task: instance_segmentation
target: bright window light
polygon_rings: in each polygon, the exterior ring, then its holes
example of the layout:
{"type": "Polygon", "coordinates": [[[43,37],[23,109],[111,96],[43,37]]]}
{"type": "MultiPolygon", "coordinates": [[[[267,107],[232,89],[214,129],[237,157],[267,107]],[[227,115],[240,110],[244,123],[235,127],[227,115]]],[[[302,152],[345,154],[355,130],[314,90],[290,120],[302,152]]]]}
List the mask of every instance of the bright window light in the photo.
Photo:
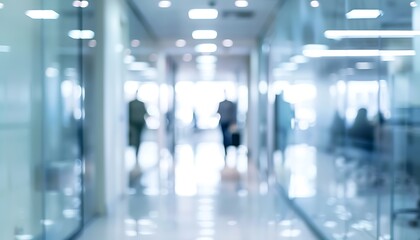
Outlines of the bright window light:
{"type": "Polygon", "coordinates": [[[25,14],[29,17],[33,19],[57,19],[59,18],[59,14],[56,12],[52,10],[27,10],[25,14]]]}
{"type": "Polygon", "coordinates": [[[0,9],[3,9],[4,8],[4,4],[2,3],[0,3],[0,9]]]}
{"type": "Polygon", "coordinates": [[[202,55],[204,56],[199,56],[196,58],[196,62],[198,63],[207,64],[216,63],[217,61],[217,57],[212,55],[202,55]]]}
{"type": "Polygon", "coordinates": [[[382,15],[382,11],[381,10],[373,9],[354,9],[347,13],[346,16],[347,19],[373,19],[377,18],[382,15]]]}
{"type": "Polygon", "coordinates": [[[235,2],[235,6],[239,8],[243,8],[248,7],[249,4],[247,0],[236,0],[235,2]]]}
{"type": "Polygon", "coordinates": [[[335,39],[337,40],[347,38],[411,38],[416,36],[420,36],[420,31],[402,30],[328,30],[324,32],[324,36],[329,39],[335,39]]]}
{"type": "Polygon", "coordinates": [[[186,41],[184,39],[180,39],[176,41],[175,44],[177,47],[185,47],[186,45],[186,41]]]}
{"type": "Polygon", "coordinates": [[[225,41],[224,39],[222,43],[223,45],[223,46],[228,48],[233,46],[233,41],[230,39],[225,39],[225,41]]]}
{"type": "Polygon", "coordinates": [[[164,0],[163,0],[159,2],[159,7],[162,8],[168,8],[172,5],[170,1],[164,0]]]}
{"type": "Polygon", "coordinates": [[[303,53],[304,56],[313,58],[324,57],[375,57],[379,56],[383,57],[394,56],[415,56],[416,52],[413,50],[359,50],[353,49],[355,50],[304,50],[303,53]]]}
{"type": "Polygon", "coordinates": [[[192,36],[195,39],[216,39],[217,37],[217,31],[211,30],[195,30],[197,31],[193,31],[192,36]]]}
{"type": "Polygon", "coordinates": [[[215,9],[191,9],[188,14],[190,19],[216,19],[218,16],[218,11],[215,9]]]}
{"type": "Polygon", "coordinates": [[[95,35],[95,33],[91,30],[71,30],[70,32],[69,30],[68,36],[73,39],[93,39],[95,35]]]}
{"type": "Polygon", "coordinates": [[[195,50],[197,52],[205,53],[209,53],[216,52],[217,50],[217,45],[215,44],[198,44],[200,45],[196,45],[195,50]]]}
{"type": "Polygon", "coordinates": [[[214,63],[201,63],[197,64],[196,68],[203,71],[207,71],[214,70],[216,69],[216,64],[214,63]]]}

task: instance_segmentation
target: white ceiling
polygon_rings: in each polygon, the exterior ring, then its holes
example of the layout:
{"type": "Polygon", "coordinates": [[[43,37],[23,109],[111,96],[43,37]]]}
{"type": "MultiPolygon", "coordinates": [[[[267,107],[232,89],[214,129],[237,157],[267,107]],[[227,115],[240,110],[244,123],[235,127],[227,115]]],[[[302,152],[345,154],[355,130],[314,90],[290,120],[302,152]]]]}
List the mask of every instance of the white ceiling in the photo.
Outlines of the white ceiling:
{"type": "Polygon", "coordinates": [[[169,8],[158,8],[159,0],[132,0],[134,4],[143,17],[146,23],[164,48],[170,53],[176,55],[186,53],[193,53],[193,48],[196,44],[209,42],[217,44],[219,48],[216,54],[231,55],[246,55],[254,44],[258,36],[263,33],[263,29],[269,21],[270,16],[274,13],[276,7],[280,0],[248,0],[250,5],[246,8],[237,8],[234,4],[234,0],[172,0],[172,6],[169,8]],[[219,17],[215,20],[191,20],[188,16],[188,11],[193,8],[212,8],[209,4],[210,1],[214,2],[214,8],[219,11],[219,17]],[[216,30],[219,36],[214,40],[193,40],[191,35],[192,31],[200,29],[216,30]],[[227,38],[234,40],[234,45],[231,49],[227,49],[222,46],[222,41],[227,38]],[[181,49],[174,46],[177,39],[185,39],[187,42],[187,46],[181,49]],[[249,17],[241,17],[241,15],[252,15],[249,17]]]}

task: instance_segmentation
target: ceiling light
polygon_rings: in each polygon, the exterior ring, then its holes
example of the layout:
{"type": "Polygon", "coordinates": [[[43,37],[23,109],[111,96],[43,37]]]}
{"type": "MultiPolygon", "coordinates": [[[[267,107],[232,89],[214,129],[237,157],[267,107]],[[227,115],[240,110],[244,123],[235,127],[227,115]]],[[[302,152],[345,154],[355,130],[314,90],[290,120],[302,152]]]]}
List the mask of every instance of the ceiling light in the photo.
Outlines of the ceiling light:
{"type": "Polygon", "coordinates": [[[97,43],[96,40],[91,40],[88,42],[88,46],[92,48],[95,47],[96,47],[97,43]]]}
{"type": "Polygon", "coordinates": [[[347,13],[346,16],[347,19],[373,19],[377,18],[382,15],[382,11],[381,10],[373,9],[354,9],[347,13]]]}
{"type": "Polygon", "coordinates": [[[205,53],[209,53],[216,52],[217,50],[217,45],[215,44],[198,44],[200,45],[196,45],[195,50],[197,52],[205,53]]]}
{"type": "Polygon", "coordinates": [[[202,71],[211,71],[216,69],[216,64],[214,63],[200,63],[196,65],[197,69],[198,69],[202,71]]]}
{"type": "Polygon", "coordinates": [[[188,14],[190,19],[216,19],[218,16],[218,11],[215,9],[191,9],[188,14]]]}
{"type": "Polygon", "coordinates": [[[207,64],[213,64],[217,62],[217,57],[212,55],[202,55],[204,56],[199,56],[196,58],[196,62],[198,63],[207,64]]]}
{"type": "Polygon", "coordinates": [[[230,39],[225,39],[222,44],[223,44],[224,47],[228,47],[228,48],[233,46],[233,41],[230,39]]]}
{"type": "Polygon", "coordinates": [[[132,62],[129,67],[129,70],[134,71],[143,71],[149,68],[149,64],[146,62],[132,62]]]}
{"type": "Polygon", "coordinates": [[[328,30],[324,32],[324,36],[329,39],[333,39],[354,38],[411,38],[415,36],[420,36],[420,31],[402,30],[328,30]]]}
{"type": "Polygon", "coordinates": [[[374,65],[372,62],[357,62],[355,65],[356,69],[362,70],[366,70],[373,69],[374,65]]]}
{"type": "Polygon", "coordinates": [[[68,34],[69,37],[75,39],[93,39],[95,35],[93,31],[89,30],[70,30],[68,34]]]}
{"type": "Polygon", "coordinates": [[[84,8],[88,7],[89,3],[89,2],[85,0],[81,1],[80,0],[76,0],[74,1],[73,2],[73,7],[79,7],[84,8]]]}
{"type": "Polygon", "coordinates": [[[241,8],[249,7],[248,6],[249,4],[247,0],[236,0],[235,2],[235,6],[241,8]]]}
{"type": "Polygon", "coordinates": [[[136,39],[133,39],[131,42],[131,47],[139,47],[141,43],[140,40],[136,39]]]}
{"type": "Polygon", "coordinates": [[[184,54],[183,57],[183,61],[188,62],[190,62],[192,59],[192,55],[190,54],[184,54]]]}
{"type": "Polygon", "coordinates": [[[217,31],[211,30],[195,30],[197,31],[193,31],[192,36],[195,39],[213,39],[217,38],[217,31]]]}
{"type": "Polygon", "coordinates": [[[313,0],[315,1],[311,1],[310,3],[311,7],[316,8],[320,6],[320,5],[319,1],[313,0]]]}
{"type": "Polygon", "coordinates": [[[184,39],[180,39],[176,41],[175,44],[177,47],[185,47],[186,45],[186,41],[184,39]]]}
{"type": "Polygon", "coordinates": [[[295,63],[292,62],[289,62],[281,64],[281,68],[285,70],[286,71],[296,71],[298,69],[298,65],[295,63]]]}
{"type": "Polygon", "coordinates": [[[0,3],[0,9],[3,9],[4,8],[4,4],[2,3],[0,3]]]}
{"type": "Polygon", "coordinates": [[[10,52],[10,46],[2,45],[0,45],[0,52],[1,52],[5,53],[10,52]]]}
{"type": "Polygon", "coordinates": [[[171,6],[171,2],[167,0],[163,0],[159,2],[159,7],[162,8],[169,8],[171,6]]]}
{"type": "Polygon", "coordinates": [[[52,10],[27,10],[25,14],[29,17],[33,19],[57,19],[59,16],[60,15],[56,12],[52,10]]]}
{"type": "Polygon", "coordinates": [[[414,8],[417,7],[417,3],[415,1],[411,1],[413,2],[410,2],[410,6],[414,8]]]}
{"type": "Polygon", "coordinates": [[[382,56],[380,57],[397,56],[415,56],[416,52],[413,50],[355,50],[357,49],[349,50],[318,50],[314,49],[312,50],[304,50],[303,53],[304,56],[313,58],[324,57],[375,57],[382,56]]]}

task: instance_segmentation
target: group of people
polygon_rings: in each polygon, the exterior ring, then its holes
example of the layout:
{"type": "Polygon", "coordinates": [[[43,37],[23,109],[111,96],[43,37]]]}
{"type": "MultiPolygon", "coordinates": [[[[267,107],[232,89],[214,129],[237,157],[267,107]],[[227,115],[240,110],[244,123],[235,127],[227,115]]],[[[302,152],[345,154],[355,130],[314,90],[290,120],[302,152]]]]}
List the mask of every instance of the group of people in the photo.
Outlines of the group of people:
{"type": "MultiPolygon", "coordinates": [[[[375,129],[375,124],[368,119],[368,112],[366,108],[360,108],[358,111],[353,123],[350,127],[346,127],[345,119],[340,116],[338,112],[335,113],[331,129],[331,149],[335,148],[335,147],[344,145],[346,142],[352,146],[356,148],[362,149],[368,151],[373,151],[374,147],[375,129]]],[[[381,125],[384,121],[384,118],[380,112],[377,118],[377,123],[381,125]]]]}

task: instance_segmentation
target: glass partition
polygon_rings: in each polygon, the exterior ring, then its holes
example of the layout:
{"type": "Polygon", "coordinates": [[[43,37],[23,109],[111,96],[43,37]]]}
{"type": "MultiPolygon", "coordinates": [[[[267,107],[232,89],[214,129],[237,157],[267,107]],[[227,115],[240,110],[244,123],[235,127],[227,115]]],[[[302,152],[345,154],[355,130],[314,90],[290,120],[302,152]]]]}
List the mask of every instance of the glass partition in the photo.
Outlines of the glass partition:
{"type": "Polygon", "coordinates": [[[270,43],[268,97],[269,115],[273,121],[267,121],[274,134],[268,141],[273,150],[268,162],[273,162],[273,171],[279,184],[313,224],[331,239],[416,239],[419,235],[419,171],[417,157],[418,142],[417,129],[419,100],[416,93],[418,73],[416,68],[418,32],[418,16],[419,10],[415,1],[387,1],[383,0],[365,1],[285,1],[264,41],[270,43]]]}

